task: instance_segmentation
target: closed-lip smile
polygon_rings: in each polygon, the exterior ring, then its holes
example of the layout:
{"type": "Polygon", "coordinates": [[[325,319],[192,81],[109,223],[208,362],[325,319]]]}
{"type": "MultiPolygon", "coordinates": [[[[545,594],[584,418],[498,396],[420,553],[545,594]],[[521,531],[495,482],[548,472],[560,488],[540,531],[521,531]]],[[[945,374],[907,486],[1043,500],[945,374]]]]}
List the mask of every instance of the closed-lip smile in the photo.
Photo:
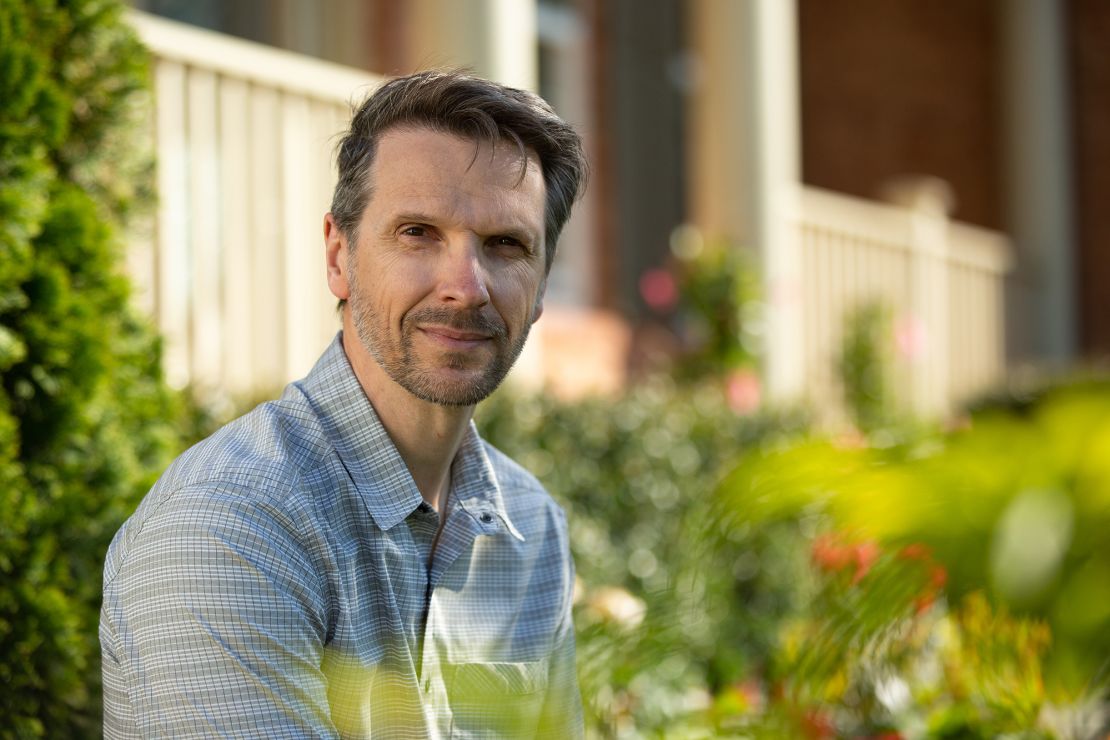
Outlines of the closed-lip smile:
{"type": "Polygon", "coordinates": [[[434,326],[423,326],[419,327],[421,331],[432,336],[451,343],[475,343],[491,339],[491,335],[444,326],[432,325],[434,326]]]}

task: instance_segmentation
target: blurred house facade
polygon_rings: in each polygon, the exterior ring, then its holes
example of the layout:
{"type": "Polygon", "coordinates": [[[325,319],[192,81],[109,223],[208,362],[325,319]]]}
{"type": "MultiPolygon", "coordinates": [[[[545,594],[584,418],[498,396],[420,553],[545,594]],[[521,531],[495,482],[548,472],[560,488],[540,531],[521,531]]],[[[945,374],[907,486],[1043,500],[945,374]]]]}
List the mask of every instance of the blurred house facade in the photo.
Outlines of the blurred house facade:
{"type": "Polygon", "coordinates": [[[942,0],[406,0],[135,0],[134,22],[157,58],[154,126],[161,201],[147,239],[137,239],[131,262],[146,304],[166,333],[173,378],[246,396],[303,374],[338,323],[322,277],[320,222],[331,193],[330,149],[348,108],[384,76],[447,64],[539,92],[584,133],[593,168],[589,192],[563,237],[549,288],[548,309],[515,376],[570,392],[615,390],[624,382],[640,324],[652,318],[638,290],[640,275],[667,262],[676,235],[745,246],[759,252],[765,298],[762,325],[765,395],[836,408],[841,394],[834,368],[845,317],[855,305],[878,299],[894,310],[902,349],[901,393],[918,412],[939,413],[1001,381],[1012,361],[1061,362],[1110,351],[1109,210],[1097,205],[1110,160],[1110,101],[1107,97],[1110,7],[1095,0],[942,0]]]}

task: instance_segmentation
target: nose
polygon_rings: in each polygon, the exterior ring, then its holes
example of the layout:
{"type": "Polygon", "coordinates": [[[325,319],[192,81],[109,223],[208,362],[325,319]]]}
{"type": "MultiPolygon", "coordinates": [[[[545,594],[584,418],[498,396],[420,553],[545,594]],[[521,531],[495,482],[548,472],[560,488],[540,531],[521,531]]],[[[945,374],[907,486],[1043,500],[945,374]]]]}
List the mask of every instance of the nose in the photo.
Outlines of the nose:
{"type": "Polygon", "coordinates": [[[460,241],[443,250],[439,290],[439,299],[457,309],[470,309],[482,307],[490,301],[487,282],[488,278],[486,269],[482,263],[480,247],[476,240],[460,241]]]}

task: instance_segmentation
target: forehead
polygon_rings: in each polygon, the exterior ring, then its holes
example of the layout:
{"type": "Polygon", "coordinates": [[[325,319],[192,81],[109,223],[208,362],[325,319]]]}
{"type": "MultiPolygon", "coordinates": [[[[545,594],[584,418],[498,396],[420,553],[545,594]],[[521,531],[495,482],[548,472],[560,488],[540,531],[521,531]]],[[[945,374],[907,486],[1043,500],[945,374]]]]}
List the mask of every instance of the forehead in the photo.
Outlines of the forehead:
{"type": "Polygon", "coordinates": [[[403,126],[389,129],[379,137],[370,173],[372,188],[409,182],[449,180],[459,183],[478,182],[485,186],[508,190],[525,190],[543,186],[542,170],[538,155],[530,149],[521,150],[514,142],[502,139],[495,144],[483,139],[469,138],[420,126],[403,126]]]}
{"type": "Polygon", "coordinates": [[[379,228],[387,228],[392,221],[412,217],[427,218],[448,228],[461,228],[474,232],[494,232],[506,230],[527,234],[539,244],[545,242],[545,187],[538,155],[527,149],[524,158],[515,143],[503,140],[494,145],[487,141],[468,138],[423,127],[397,127],[381,135],[369,175],[370,193],[362,218],[377,222],[379,228]]]}

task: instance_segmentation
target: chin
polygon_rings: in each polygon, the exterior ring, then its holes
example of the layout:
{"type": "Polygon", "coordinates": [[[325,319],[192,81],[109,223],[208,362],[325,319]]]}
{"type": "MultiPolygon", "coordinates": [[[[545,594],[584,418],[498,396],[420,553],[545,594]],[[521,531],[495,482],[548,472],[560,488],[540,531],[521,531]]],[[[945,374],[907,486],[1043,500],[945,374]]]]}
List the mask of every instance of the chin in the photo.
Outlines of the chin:
{"type": "Polygon", "coordinates": [[[486,368],[479,370],[466,371],[451,369],[446,369],[432,373],[427,372],[400,377],[394,379],[412,395],[422,400],[444,406],[459,407],[473,406],[493,393],[499,386],[506,373],[492,373],[486,368]]]}

